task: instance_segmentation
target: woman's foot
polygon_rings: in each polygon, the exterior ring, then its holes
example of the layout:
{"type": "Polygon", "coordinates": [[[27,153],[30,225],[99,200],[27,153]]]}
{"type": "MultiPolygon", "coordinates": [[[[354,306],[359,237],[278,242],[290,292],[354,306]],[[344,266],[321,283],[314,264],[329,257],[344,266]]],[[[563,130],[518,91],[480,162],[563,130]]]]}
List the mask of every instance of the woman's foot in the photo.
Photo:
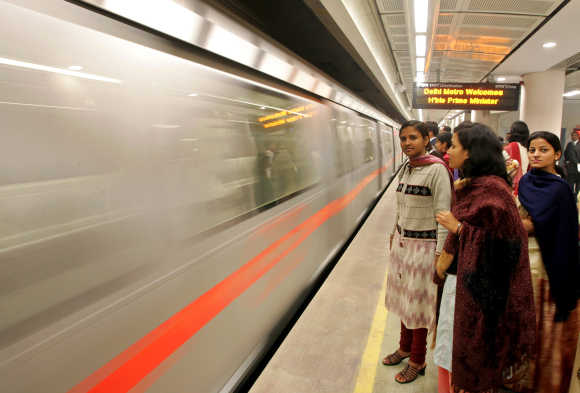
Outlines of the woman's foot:
{"type": "Polygon", "coordinates": [[[417,379],[418,375],[425,375],[426,364],[421,365],[411,361],[409,363],[406,368],[405,368],[395,376],[396,382],[403,384],[409,383],[417,379]]]}
{"type": "Polygon", "coordinates": [[[387,356],[383,359],[383,364],[389,366],[397,365],[397,364],[401,363],[402,360],[409,357],[410,356],[410,352],[405,352],[398,349],[398,350],[391,354],[387,356]]]}

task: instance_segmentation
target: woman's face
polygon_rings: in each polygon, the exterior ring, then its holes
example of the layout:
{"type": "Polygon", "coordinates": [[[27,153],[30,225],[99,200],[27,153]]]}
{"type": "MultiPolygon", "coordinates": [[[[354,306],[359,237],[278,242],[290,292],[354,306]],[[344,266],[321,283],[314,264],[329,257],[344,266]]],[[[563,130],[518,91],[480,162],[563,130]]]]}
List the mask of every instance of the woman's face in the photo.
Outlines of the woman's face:
{"type": "Polygon", "coordinates": [[[543,170],[550,172],[555,172],[555,163],[561,156],[561,152],[555,152],[554,148],[543,138],[536,138],[531,141],[528,151],[528,156],[531,168],[543,170]]]}
{"type": "Polygon", "coordinates": [[[401,148],[405,155],[411,159],[421,156],[426,154],[426,146],[428,145],[429,141],[428,137],[423,137],[419,130],[411,126],[407,126],[401,130],[400,135],[400,140],[401,148]]]}
{"type": "Polygon", "coordinates": [[[462,146],[456,133],[452,137],[452,143],[451,147],[447,151],[449,158],[449,166],[454,169],[458,168],[462,168],[465,160],[469,158],[468,151],[462,146]]]}

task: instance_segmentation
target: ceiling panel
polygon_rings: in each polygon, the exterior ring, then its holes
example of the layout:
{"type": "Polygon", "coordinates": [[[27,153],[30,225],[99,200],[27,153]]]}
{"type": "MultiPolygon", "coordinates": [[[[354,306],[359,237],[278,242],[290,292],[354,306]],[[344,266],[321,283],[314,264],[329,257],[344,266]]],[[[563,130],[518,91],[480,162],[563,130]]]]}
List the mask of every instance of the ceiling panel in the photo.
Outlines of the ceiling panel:
{"type": "Polygon", "coordinates": [[[390,34],[397,35],[407,35],[407,28],[406,26],[402,26],[396,27],[390,26],[388,29],[390,34]]]}
{"type": "Polygon", "coordinates": [[[400,43],[395,42],[391,42],[391,47],[392,45],[393,50],[398,51],[409,51],[409,47],[408,42],[398,42],[400,43]]]}
{"type": "Polygon", "coordinates": [[[515,30],[503,28],[495,27],[486,27],[488,26],[479,27],[461,26],[458,30],[459,34],[472,36],[476,38],[481,37],[500,37],[519,38],[523,38],[526,34],[526,30],[515,30]]]}
{"type": "Polygon", "coordinates": [[[404,0],[377,0],[377,4],[379,12],[382,13],[403,12],[404,10],[404,0]]]}
{"type": "Polygon", "coordinates": [[[505,12],[509,12],[527,14],[535,14],[548,15],[551,10],[557,6],[560,1],[548,1],[526,0],[471,0],[466,10],[488,11],[505,12]]]}
{"type": "Polygon", "coordinates": [[[391,38],[391,42],[396,43],[407,43],[408,45],[408,37],[405,35],[393,35],[391,38]]]}
{"type": "Polygon", "coordinates": [[[511,16],[492,14],[466,14],[461,24],[467,25],[488,26],[502,26],[512,28],[517,28],[526,29],[530,28],[543,19],[542,17],[516,16],[510,15],[511,16]]]}
{"type": "Polygon", "coordinates": [[[458,4],[458,0],[441,0],[440,3],[440,10],[454,10],[456,9],[458,4]]]}
{"type": "Polygon", "coordinates": [[[448,25],[452,24],[454,19],[454,15],[450,14],[440,14],[438,18],[438,25],[448,25]]]}
{"type": "Polygon", "coordinates": [[[389,28],[392,26],[406,26],[406,23],[405,14],[395,14],[393,15],[382,15],[382,19],[385,27],[389,28]]]}

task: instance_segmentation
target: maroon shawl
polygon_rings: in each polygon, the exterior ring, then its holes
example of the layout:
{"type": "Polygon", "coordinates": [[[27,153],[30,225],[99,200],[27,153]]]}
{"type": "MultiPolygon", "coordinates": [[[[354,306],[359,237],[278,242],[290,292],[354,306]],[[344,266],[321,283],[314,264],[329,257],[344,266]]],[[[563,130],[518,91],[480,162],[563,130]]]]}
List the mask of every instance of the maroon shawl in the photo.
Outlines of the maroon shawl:
{"type": "Polygon", "coordinates": [[[461,190],[456,191],[456,202],[451,213],[464,224],[460,237],[450,233],[444,248],[446,252],[458,256],[457,283],[453,343],[452,376],[455,391],[462,389],[471,392],[486,392],[503,385],[502,372],[526,359],[533,359],[535,338],[535,317],[527,241],[527,235],[524,229],[509,186],[504,180],[496,176],[484,176],[475,178],[461,190]]]}

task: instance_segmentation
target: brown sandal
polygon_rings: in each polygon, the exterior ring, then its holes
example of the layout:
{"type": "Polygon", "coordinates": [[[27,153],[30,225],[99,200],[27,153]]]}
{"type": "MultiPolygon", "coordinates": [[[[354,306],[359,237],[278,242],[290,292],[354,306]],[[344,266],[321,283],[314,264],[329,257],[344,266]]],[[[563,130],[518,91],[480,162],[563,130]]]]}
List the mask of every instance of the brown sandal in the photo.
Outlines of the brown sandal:
{"type": "Polygon", "coordinates": [[[416,379],[417,379],[418,375],[425,375],[426,366],[420,369],[414,367],[410,365],[406,365],[408,366],[395,376],[395,381],[401,384],[404,384],[412,382],[416,379]],[[398,376],[402,377],[403,381],[398,380],[397,378],[398,376]]]}
{"type": "Polygon", "coordinates": [[[401,363],[402,360],[409,357],[411,355],[401,355],[397,349],[395,352],[385,357],[382,361],[383,365],[390,366],[396,365],[401,363]]]}

